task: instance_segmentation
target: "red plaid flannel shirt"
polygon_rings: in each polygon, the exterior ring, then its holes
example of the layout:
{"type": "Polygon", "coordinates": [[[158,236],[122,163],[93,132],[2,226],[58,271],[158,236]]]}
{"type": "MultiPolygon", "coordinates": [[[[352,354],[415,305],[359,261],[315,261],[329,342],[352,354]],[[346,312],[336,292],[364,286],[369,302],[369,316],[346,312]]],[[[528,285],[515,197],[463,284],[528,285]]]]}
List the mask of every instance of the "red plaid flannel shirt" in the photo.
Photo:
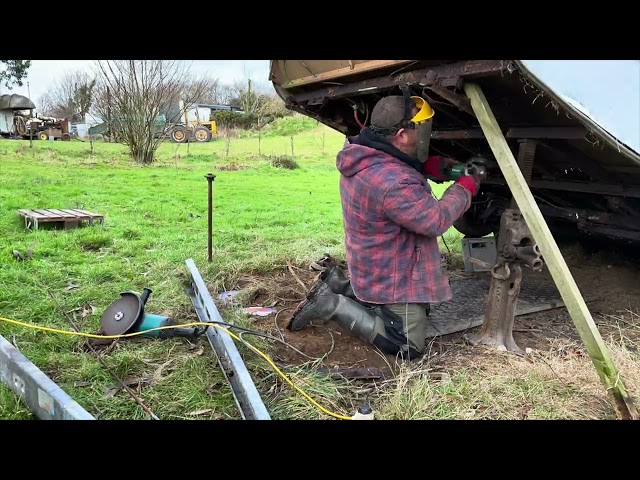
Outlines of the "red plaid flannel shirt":
{"type": "Polygon", "coordinates": [[[337,157],[336,166],[341,173],[340,186],[347,259],[353,289],[358,298],[366,302],[378,304],[407,303],[428,303],[448,301],[452,296],[447,276],[442,266],[437,237],[441,235],[471,206],[471,194],[462,186],[454,184],[447,189],[440,200],[435,199],[427,179],[418,171],[391,155],[362,145],[347,143],[337,157]]]}

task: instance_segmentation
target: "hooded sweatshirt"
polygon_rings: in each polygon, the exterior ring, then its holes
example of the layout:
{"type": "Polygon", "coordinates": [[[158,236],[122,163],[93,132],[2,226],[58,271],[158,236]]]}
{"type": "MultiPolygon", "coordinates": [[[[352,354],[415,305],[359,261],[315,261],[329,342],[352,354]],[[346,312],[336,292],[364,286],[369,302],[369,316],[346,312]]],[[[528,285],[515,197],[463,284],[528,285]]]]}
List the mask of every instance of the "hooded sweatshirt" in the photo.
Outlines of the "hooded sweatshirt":
{"type": "Polygon", "coordinates": [[[471,205],[471,192],[454,182],[445,192],[440,200],[436,199],[422,171],[424,164],[405,154],[367,130],[363,130],[359,136],[349,138],[337,156],[336,166],[341,174],[340,188],[347,260],[353,291],[360,300],[375,304],[412,303],[436,303],[450,300],[452,296],[447,276],[442,266],[437,237],[443,235],[471,205]]]}

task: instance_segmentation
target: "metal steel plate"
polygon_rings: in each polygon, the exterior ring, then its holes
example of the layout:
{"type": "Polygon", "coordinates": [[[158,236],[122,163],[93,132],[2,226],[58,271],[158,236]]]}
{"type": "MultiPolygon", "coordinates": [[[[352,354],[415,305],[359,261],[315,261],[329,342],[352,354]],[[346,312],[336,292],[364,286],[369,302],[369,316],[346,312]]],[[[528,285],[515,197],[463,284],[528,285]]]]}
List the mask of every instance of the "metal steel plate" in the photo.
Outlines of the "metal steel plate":
{"type": "MultiPolygon", "coordinates": [[[[454,298],[450,301],[431,305],[431,310],[428,319],[427,338],[454,333],[482,325],[492,276],[483,273],[467,278],[451,280],[450,283],[454,298]]],[[[531,274],[523,277],[521,289],[516,308],[516,316],[538,312],[565,306],[558,290],[553,281],[540,275],[531,274]]],[[[589,301],[589,296],[584,296],[585,301],[589,301]]]]}

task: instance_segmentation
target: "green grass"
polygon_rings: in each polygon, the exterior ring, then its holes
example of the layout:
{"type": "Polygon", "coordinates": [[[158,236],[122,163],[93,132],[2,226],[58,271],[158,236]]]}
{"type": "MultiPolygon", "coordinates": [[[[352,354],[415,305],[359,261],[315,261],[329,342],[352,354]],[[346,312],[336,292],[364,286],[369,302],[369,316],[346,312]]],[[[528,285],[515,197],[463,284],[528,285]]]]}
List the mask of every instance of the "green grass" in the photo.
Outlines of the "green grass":
{"type": "MultiPolygon", "coordinates": [[[[283,134],[219,139],[205,145],[162,144],[155,165],[143,167],[132,164],[123,145],[81,142],[34,142],[32,151],[28,142],[0,140],[0,316],[67,331],[73,328],[58,306],[73,318],[83,332],[96,333],[103,310],[125,290],[153,289],[146,311],[171,316],[178,321],[195,321],[193,308],[183,288],[186,258],[193,258],[213,295],[232,284],[242,272],[271,270],[285,265],[287,258],[302,267],[326,253],[344,257],[343,232],[335,157],[345,138],[330,129],[287,118],[276,126],[283,134]],[[80,208],[105,214],[105,225],[66,231],[43,229],[27,233],[16,211],[21,208],[80,208]],[[203,175],[214,172],[214,260],[207,264],[207,183],[203,175]],[[19,262],[11,256],[14,249],[24,252],[37,241],[31,261],[19,262]],[[298,168],[278,168],[292,159],[298,168]]],[[[539,362],[458,348],[461,364],[452,366],[450,382],[435,382],[424,372],[440,366],[419,364],[406,369],[369,399],[381,418],[394,419],[505,418],[606,418],[612,415],[586,353],[572,361],[546,352],[539,362]]],[[[142,340],[121,341],[103,359],[122,379],[142,381],[136,392],[160,419],[214,419],[239,418],[235,402],[207,342],[193,348],[181,339],[164,341],[142,340]]],[[[124,391],[109,391],[116,382],[94,354],[82,350],[83,338],[33,330],[0,322],[0,333],[98,419],[144,419],[148,416],[124,391]]],[[[264,361],[241,344],[237,344],[273,419],[316,419],[328,417],[287,385],[264,361]]],[[[349,413],[363,393],[298,367],[285,370],[291,378],[325,408],[349,413]]],[[[0,385],[0,419],[33,419],[27,407],[4,385],[0,385]]],[[[637,355],[612,344],[611,351],[630,381],[629,386],[640,385],[637,355]]],[[[452,228],[445,236],[447,245],[459,262],[460,234],[452,228]]],[[[249,327],[251,320],[226,312],[225,320],[249,327]]],[[[270,354],[269,343],[256,337],[245,337],[253,344],[270,354]]],[[[433,185],[438,198],[446,186],[433,185]]],[[[634,324],[638,324],[638,315],[630,314],[634,324]]]]}
{"type": "MultiPolygon", "coordinates": [[[[317,121],[307,117],[296,115],[289,117],[285,117],[265,126],[260,133],[262,135],[274,137],[283,136],[288,137],[311,130],[319,126],[317,121]]],[[[258,132],[250,132],[255,136],[258,132]]]]}
{"type": "MultiPolygon", "coordinates": [[[[182,287],[186,258],[193,258],[213,295],[240,272],[252,270],[265,271],[284,264],[286,258],[302,265],[327,253],[344,256],[343,235],[335,156],[345,137],[324,127],[306,128],[294,136],[294,158],[300,168],[288,169],[273,166],[273,157],[291,156],[291,122],[277,126],[288,136],[216,140],[206,145],[161,145],[156,163],[147,168],[131,164],[124,146],[99,142],[54,142],[34,142],[32,151],[28,141],[0,140],[0,228],[3,240],[0,247],[0,316],[64,330],[73,328],[54,303],[54,297],[66,312],[85,309],[74,313],[82,332],[96,333],[103,310],[125,290],[153,289],[146,310],[171,316],[179,321],[194,320],[192,305],[182,287]],[[105,224],[68,231],[45,229],[27,232],[16,211],[21,208],[79,208],[105,214],[105,224]],[[214,172],[214,262],[207,264],[207,183],[203,175],[214,172]],[[14,248],[23,252],[36,242],[32,261],[16,262],[12,255],[14,248]],[[240,171],[225,170],[229,164],[243,165],[240,171]]],[[[143,401],[161,418],[237,418],[236,407],[211,354],[195,355],[183,341],[147,341],[121,342],[104,360],[123,378],[133,379],[154,374],[166,361],[173,360],[149,386],[143,386],[143,401]],[[191,417],[189,412],[207,412],[191,417]]],[[[82,338],[26,329],[2,323],[0,331],[5,338],[15,341],[20,350],[84,407],[100,418],[145,418],[145,413],[122,390],[110,398],[103,395],[115,381],[93,355],[81,351],[82,338]]],[[[272,406],[276,417],[316,418],[319,413],[284,384],[292,409],[283,409],[283,394],[275,395],[272,406]]],[[[3,385],[0,389],[0,418],[30,418],[30,414],[3,385]]],[[[258,375],[258,384],[266,392],[277,382],[272,369],[252,353],[247,353],[247,362],[258,375]]],[[[326,396],[335,390],[334,384],[326,383],[326,396]]]]}

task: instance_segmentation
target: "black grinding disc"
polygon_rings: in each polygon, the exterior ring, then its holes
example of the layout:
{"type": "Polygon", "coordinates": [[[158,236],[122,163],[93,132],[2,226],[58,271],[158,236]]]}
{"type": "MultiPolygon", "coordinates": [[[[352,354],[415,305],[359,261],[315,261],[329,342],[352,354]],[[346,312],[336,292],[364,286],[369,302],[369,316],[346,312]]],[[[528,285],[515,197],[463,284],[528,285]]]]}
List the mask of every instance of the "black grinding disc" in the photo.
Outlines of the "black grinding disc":
{"type": "Polygon", "coordinates": [[[101,318],[101,333],[108,336],[113,335],[121,335],[127,332],[134,324],[140,313],[141,305],[138,297],[132,293],[123,293],[121,298],[117,300],[106,309],[101,318]]]}

